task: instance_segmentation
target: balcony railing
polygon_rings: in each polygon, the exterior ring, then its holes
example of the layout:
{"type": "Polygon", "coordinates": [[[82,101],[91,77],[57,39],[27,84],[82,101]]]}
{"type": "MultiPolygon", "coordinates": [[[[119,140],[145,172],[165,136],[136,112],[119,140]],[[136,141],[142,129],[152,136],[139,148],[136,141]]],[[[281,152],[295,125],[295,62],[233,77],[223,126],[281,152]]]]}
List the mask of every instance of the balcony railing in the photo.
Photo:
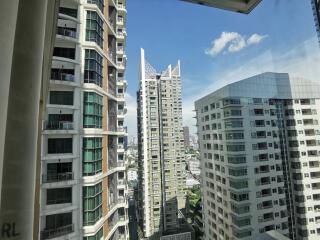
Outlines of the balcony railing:
{"type": "Polygon", "coordinates": [[[121,68],[125,68],[125,64],[122,62],[118,62],[117,65],[117,67],[121,68]]]}
{"type": "Polygon", "coordinates": [[[65,121],[45,121],[44,128],[44,129],[49,130],[72,130],[74,129],[73,124],[73,122],[65,121]]]}
{"type": "Polygon", "coordinates": [[[117,98],[124,98],[124,93],[117,93],[117,98]]]}
{"type": "Polygon", "coordinates": [[[66,73],[58,72],[52,72],[51,75],[51,79],[54,80],[67,81],[74,82],[74,76],[75,75],[66,73]]]}
{"type": "Polygon", "coordinates": [[[126,202],[126,198],[124,197],[119,197],[116,199],[117,200],[113,202],[108,204],[108,209],[109,211],[114,208],[117,204],[121,204],[126,202]]]}
{"type": "Polygon", "coordinates": [[[125,8],[123,4],[117,4],[118,9],[121,10],[125,10],[125,8]]]}
{"type": "Polygon", "coordinates": [[[73,232],[74,230],[74,226],[75,225],[71,224],[69,225],[68,225],[61,227],[50,229],[46,229],[42,231],[41,232],[41,239],[49,239],[54,238],[68,234],[73,232]]]}
{"type": "Polygon", "coordinates": [[[76,38],[76,31],[69,28],[59,27],[57,29],[57,34],[59,35],[68,36],[66,37],[76,38]]]}
{"type": "Polygon", "coordinates": [[[47,175],[45,174],[42,175],[42,179],[43,183],[62,182],[61,181],[73,180],[74,178],[74,174],[71,172],[66,172],[64,173],[48,174],[47,175]]]}
{"type": "Polygon", "coordinates": [[[117,52],[123,52],[124,51],[124,47],[122,46],[117,46],[117,52]]]}
{"type": "Polygon", "coordinates": [[[118,185],[125,185],[126,184],[126,180],[124,179],[118,179],[118,185]]]}
{"type": "Polygon", "coordinates": [[[126,132],[126,128],[124,127],[117,127],[117,132],[121,132],[125,133],[126,132]]]}
{"type": "Polygon", "coordinates": [[[118,145],[118,149],[124,149],[124,144],[119,143],[118,145]]]}

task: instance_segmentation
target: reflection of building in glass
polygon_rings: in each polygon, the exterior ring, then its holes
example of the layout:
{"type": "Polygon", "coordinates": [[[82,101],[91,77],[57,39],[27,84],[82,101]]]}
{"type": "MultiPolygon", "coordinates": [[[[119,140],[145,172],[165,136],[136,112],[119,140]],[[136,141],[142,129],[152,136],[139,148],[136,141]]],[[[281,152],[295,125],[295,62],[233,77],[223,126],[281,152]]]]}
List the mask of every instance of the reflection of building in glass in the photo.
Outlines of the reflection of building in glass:
{"type": "Polygon", "coordinates": [[[138,191],[139,195],[140,225],[144,232],[145,237],[155,237],[157,240],[164,233],[175,233],[180,227],[178,219],[178,209],[184,207],[185,196],[184,192],[185,184],[185,162],[183,138],[182,115],[181,85],[180,72],[180,62],[173,69],[170,65],[165,71],[160,74],[145,60],[144,54],[144,50],[141,50],[140,83],[140,87],[137,94],[138,108],[138,161],[139,187],[138,191]]]}
{"type": "Polygon", "coordinates": [[[181,0],[202,5],[224,9],[241,13],[245,13],[247,14],[251,12],[261,1],[262,0],[181,0]]]}
{"type": "Polygon", "coordinates": [[[320,229],[318,222],[320,221],[320,173],[319,169],[320,137],[320,84],[299,78],[292,78],[286,73],[264,73],[259,75],[228,85],[202,98],[195,103],[200,147],[204,222],[206,239],[240,239],[248,237],[256,240],[260,234],[274,229],[292,239],[319,239],[320,229]]]}

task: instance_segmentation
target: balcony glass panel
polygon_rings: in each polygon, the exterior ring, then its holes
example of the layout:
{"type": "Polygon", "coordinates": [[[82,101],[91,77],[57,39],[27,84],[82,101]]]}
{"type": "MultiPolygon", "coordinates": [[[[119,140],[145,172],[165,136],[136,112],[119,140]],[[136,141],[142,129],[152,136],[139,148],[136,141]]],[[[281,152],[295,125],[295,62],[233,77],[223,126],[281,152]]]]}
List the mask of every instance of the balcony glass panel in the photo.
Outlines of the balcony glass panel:
{"type": "Polygon", "coordinates": [[[102,138],[83,138],[83,175],[86,176],[94,175],[101,172],[102,170],[102,138]]]}
{"type": "Polygon", "coordinates": [[[83,127],[86,128],[102,128],[102,107],[103,109],[102,102],[102,96],[99,95],[93,92],[84,92],[84,108],[83,127]]]}

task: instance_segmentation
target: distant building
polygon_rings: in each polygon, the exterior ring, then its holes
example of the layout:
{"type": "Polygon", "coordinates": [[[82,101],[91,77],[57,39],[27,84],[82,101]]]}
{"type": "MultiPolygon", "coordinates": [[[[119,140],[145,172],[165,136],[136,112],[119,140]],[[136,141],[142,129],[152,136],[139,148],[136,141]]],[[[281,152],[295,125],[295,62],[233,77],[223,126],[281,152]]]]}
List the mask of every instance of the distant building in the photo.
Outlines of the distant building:
{"type": "Polygon", "coordinates": [[[314,16],[315,24],[317,32],[319,42],[320,44],[320,0],[312,0],[312,7],[314,16]]]}
{"type": "Polygon", "coordinates": [[[185,152],[183,142],[182,109],[181,91],[180,62],[174,67],[169,66],[164,72],[158,73],[145,59],[144,52],[141,48],[140,84],[137,96],[138,108],[137,112],[138,134],[138,184],[139,223],[144,233],[144,237],[158,239],[165,234],[174,234],[179,227],[178,214],[178,209],[185,207],[185,152]]]}
{"type": "Polygon", "coordinates": [[[190,148],[190,141],[189,128],[188,126],[184,126],[183,129],[184,144],[185,148],[190,148]]]}
{"type": "Polygon", "coordinates": [[[186,181],[186,188],[188,188],[188,189],[193,187],[196,186],[200,186],[200,181],[195,178],[190,174],[187,174],[186,181]]]}
{"type": "Polygon", "coordinates": [[[262,1],[260,0],[181,0],[183,1],[200,4],[200,5],[204,5],[212,7],[219,8],[231,11],[248,14],[249,13],[262,1]]]}
{"type": "Polygon", "coordinates": [[[127,171],[127,180],[130,181],[136,181],[138,180],[137,169],[133,168],[129,168],[127,171]]]}
{"type": "Polygon", "coordinates": [[[200,163],[199,159],[195,158],[192,158],[188,160],[187,163],[188,170],[189,170],[191,174],[196,175],[200,175],[200,163]]]}

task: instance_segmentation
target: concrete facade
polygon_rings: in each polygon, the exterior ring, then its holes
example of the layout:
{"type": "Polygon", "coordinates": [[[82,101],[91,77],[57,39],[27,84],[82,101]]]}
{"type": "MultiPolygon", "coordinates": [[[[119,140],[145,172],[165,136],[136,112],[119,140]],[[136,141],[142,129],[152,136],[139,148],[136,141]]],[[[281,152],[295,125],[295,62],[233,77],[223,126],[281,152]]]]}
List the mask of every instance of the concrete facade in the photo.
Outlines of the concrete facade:
{"type": "Polygon", "coordinates": [[[184,144],[185,148],[190,148],[190,141],[189,128],[188,126],[184,126],[183,129],[184,144]]]}
{"type": "Polygon", "coordinates": [[[60,0],[56,35],[54,46],[50,76],[49,92],[42,127],[40,214],[40,239],[128,239],[128,212],[126,170],[126,161],[124,153],[124,139],[126,132],[124,125],[124,116],[126,112],[124,97],[127,82],[123,79],[126,65],[126,58],[124,50],[126,38],[126,17],[125,0],[60,0]]]}
{"type": "Polygon", "coordinates": [[[261,234],[271,230],[275,230],[291,239],[319,239],[320,231],[318,223],[320,219],[319,209],[320,189],[319,155],[320,145],[319,139],[320,129],[319,125],[320,111],[320,84],[299,78],[291,78],[288,74],[280,73],[264,73],[259,75],[228,85],[195,102],[201,156],[202,184],[203,194],[205,239],[256,239],[261,234]]]}
{"type": "Polygon", "coordinates": [[[145,60],[143,48],[141,51],[140,84],[137,94],[138,108],[138,155],[139,195],[140,225],[144,232],[145,237],[158,239],[165,232],[174,232],[179,228],[178,215],[178,209],[184,207],[185,197],[184,191],[185,185],[185,163],[183,139],[181,93],[180,64],[173,68],[170,65],[165,71],[160,74],[145,60]]]}

